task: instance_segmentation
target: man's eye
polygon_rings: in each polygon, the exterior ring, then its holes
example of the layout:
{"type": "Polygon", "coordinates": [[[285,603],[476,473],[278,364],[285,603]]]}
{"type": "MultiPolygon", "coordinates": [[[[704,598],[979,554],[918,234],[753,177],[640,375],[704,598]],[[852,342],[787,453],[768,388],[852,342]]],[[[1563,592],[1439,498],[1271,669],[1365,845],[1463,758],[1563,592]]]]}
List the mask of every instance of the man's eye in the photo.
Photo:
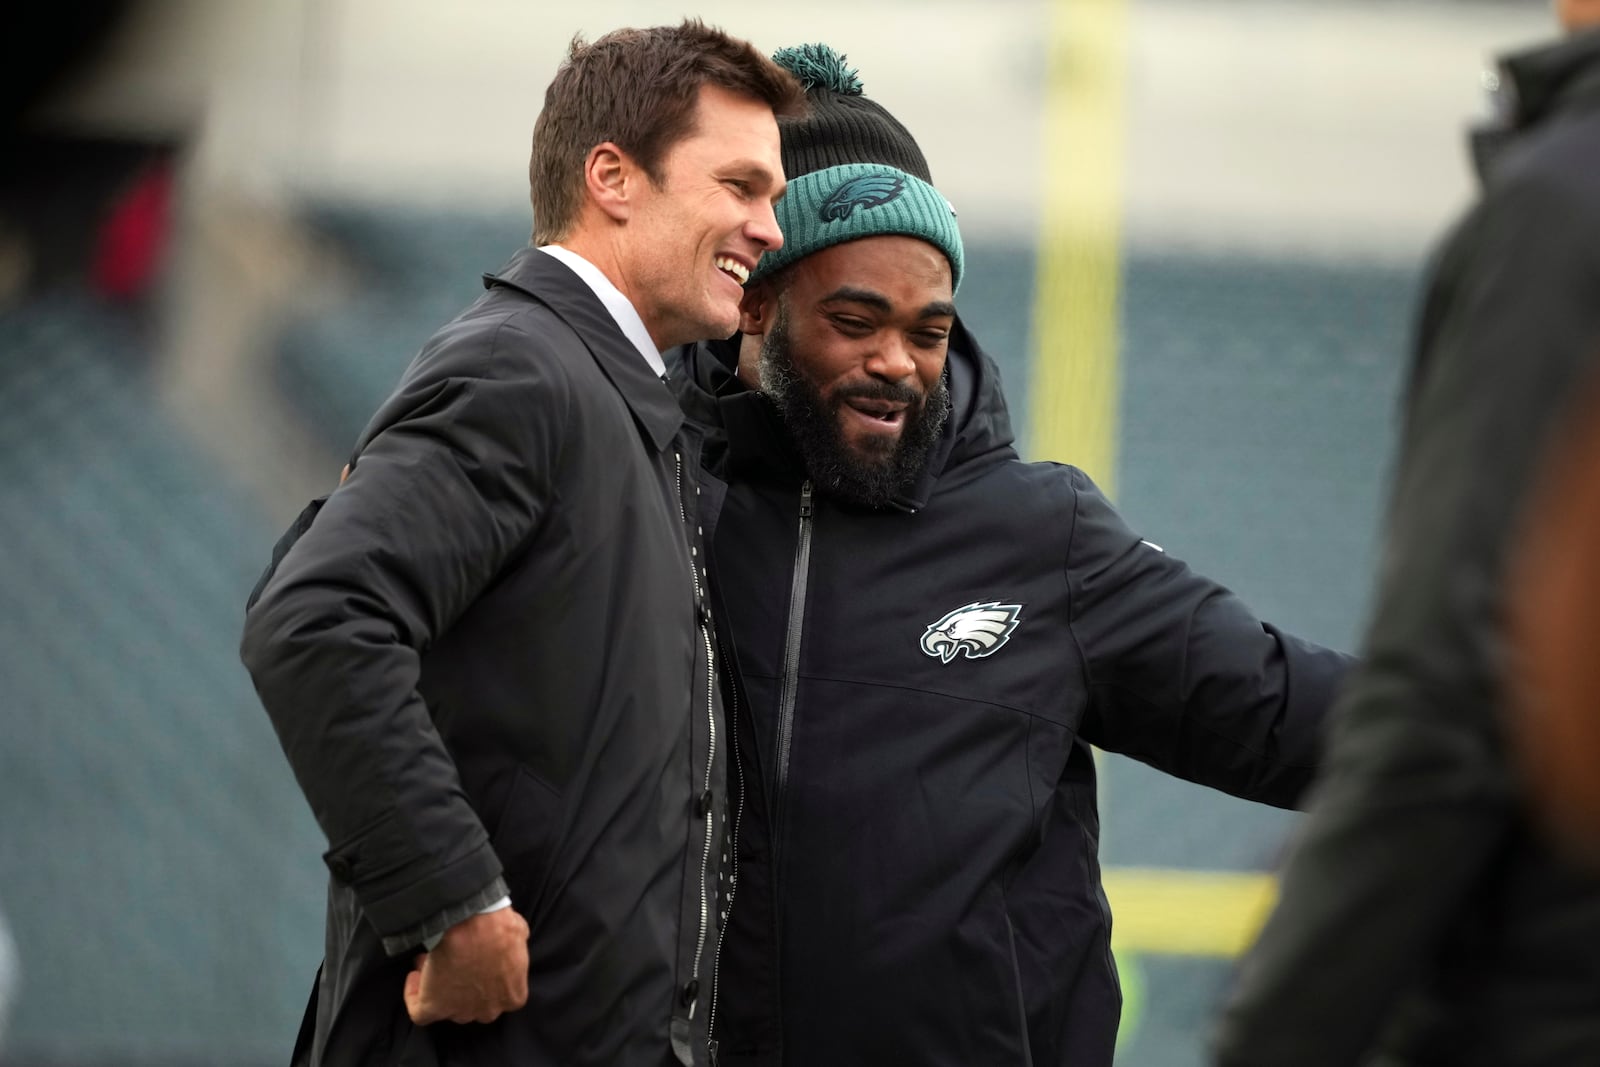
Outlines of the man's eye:
{"type": "Polygon", "coordinates": [[[744,180],[734,179],[725,179],[725,184],[732,188],[736,193],[742,197],[748,198],[751,191],[750,184],[744,180]]]}
{"type": "Polygon", "coordinates": [[[871,332],[872,328],[871,324],[857,318],[846,316],[833,316],[832,321],[835,327],[846,333],[861,334],[871,332]]]}
{"type": "Polygon", "coordinates": [[[948,333],[941,331],[918,331],[912,335],[915,343],[924,348],[936,348],[946,343],[948,339],[948,333]]]}

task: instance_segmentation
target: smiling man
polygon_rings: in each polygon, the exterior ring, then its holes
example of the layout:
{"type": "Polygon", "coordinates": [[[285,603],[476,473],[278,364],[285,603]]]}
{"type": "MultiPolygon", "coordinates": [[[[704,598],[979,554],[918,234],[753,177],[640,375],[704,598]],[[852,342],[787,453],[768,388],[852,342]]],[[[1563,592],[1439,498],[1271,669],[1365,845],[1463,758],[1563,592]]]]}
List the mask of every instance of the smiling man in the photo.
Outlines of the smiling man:
{"type": "MultiPolygon", "coordinates": [[[[743,356],[742,376],[755,378],[772,401],[806,457],[810,474],[834,495],[868,505],[884,505],[920,471],[949,414],[949,392],[943,379],[944,347],[956,315],[953,300],[927,296],[948,283],[952,268],[940,249],[917,238],[889,234],[851,246],[827,247],[790,266],[760,347],[749,346],[743,356]],[[882,319],[901,316],[910,311],[904,344],[872,345],[882,319]],[[881,281],[877,288],[833,283],[851,271],[881,281]],[[864,359],[849,344],[830,345],[832,338],[868,343],[864,359]],[[795,358],[796,349],[809,354],[803,371],[795,358]],[[791,316],[790,308],[813,308],[817,313],[791,316]]],[[[755,304],[747,321],[753,329],[767,310],[755,304]]]]}
{"type": "Polygon", "coordinates": [[[530,174],[537,248],[525,248],[486,282],[487,293],[429,340],[361,436],[347,480],[290,530],[248,611],[241,652],[295,774],[330,845],[326,952],[293,1062],[321,1066],[412,1063],[634,1067],[705,1063],[714,968],[725,746],[695,504],[697,441],[661,379],[661,348],[734,332],[748,272],[782,241],[772,210],[784,187],[775,116],[801,104],[795,81],[746,43],[691,21],[576,42],[550,86],[534,132],[530,174]]]}
{"type": "Polygon", "coordinates": [[[760,262],[742,303],[738,337],[672,352],[675,383],[688,413],[707,428],[706,462],[727,489],[706,495],[713,582],[738,683],[732,712],[737,880],[726,904],[720,987],[713,1008],[722,1065],[1110,1065],[1121,1007],[1098,864],[1093,743],[1239,796],[1284,806],[1297,804],[1316,766],[1318,726],[1349,660],[1263,625],[1236,597],[1138,536],[1080,470],[1017,458],[995,368],[955,314],[965,257],[955,217],[909,132],[871,99],[838,54],[816,45],[776,55],[808,85],[809,114],[779,122],[788,192],[777,208],[786,244],[760,262]]]}

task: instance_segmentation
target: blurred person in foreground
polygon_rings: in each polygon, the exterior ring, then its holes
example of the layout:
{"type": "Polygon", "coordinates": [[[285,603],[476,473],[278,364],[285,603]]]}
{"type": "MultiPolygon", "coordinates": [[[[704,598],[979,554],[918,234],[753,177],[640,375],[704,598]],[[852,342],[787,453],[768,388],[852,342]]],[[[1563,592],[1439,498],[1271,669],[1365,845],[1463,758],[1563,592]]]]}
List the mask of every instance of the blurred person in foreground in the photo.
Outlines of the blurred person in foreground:
{"type": "Polygon", "coordinates": [[[910,132],[870,98],[837,52],[813,44],[774,55],[809,87],[806,115],[779,121],[788,192],[777,207],[785,248],[763,258],[743,301],[738,336],[674,351],[672,380],[691,418],[707,428],[707,466],[727,486],[709,547],[727,654],[739,677],[728,720],[735,754],[737,884],[729,902],[715,1012],[722,1065],[1110,1065],[1122,1006],[1100,873],[1093,743],[1243,798],[1294,806],[1317,765],[1319,724],[1349,660],[1262,624],[1238,598],[1131,530],[1081,470],[1018,460],[995,366],[962,325],[953,302],[965,261],[957,221],[910,132]]]}
{"type": "Polygon", "coordinates": [[[615,31],[587,45],[577,39],[551,84],[535,128],[530,169],[535,241],[485,282],[487,293],[429,340],[361,436],[347,480],[291,528],[247,613],[241,653],[330,849],[326,955],[295,1053],[296,1064],[434,1063],[661,1067],[706,1062],[723,812],[724,737],[695,509],[698,443],[661,378],[661,349],[735,330],[745,276],[781,239],[772,208],[784,189],[775,116],[802,103],[793,79],[748,45],[692,20],[675,27],[615,31]]]}
{"type": "Polygon", "coordinates": [[[1513,572],[1512,649],[1518,669],[1513,679],[1512,731],[1525,765],[1529,786],[1543,818],[1564,844],[1592,865],[1600,867],[1600,658],[1595,649],[1600,640],[1600,371],[1598,367],[1544,462],[1534,503],[1530,504],[1513,572]]]}
{"type": "Polygon", "coordinates": [[[1517,670],[1506,632],[1512,551],[1551,432],[1600,363],[1600,0],[1563,0],[1557,8],[1569,35],[1553,45],[1510,56],[1501,62],[1502,121],[1478,140],[1484,192],[1441,248],[1421,316],[1373,614],[1358,667],[1332,721],[1328,762],[1283,873],[1281,898],[1242,968],[1217,1036],[1215,1062],[1228,1067],[1450,1064],[1454,1067],[1600,1064],[1600,881],[1552,848],[1532,819],[1530,791],[1508,744],[1508,687],[1517,670]]]}

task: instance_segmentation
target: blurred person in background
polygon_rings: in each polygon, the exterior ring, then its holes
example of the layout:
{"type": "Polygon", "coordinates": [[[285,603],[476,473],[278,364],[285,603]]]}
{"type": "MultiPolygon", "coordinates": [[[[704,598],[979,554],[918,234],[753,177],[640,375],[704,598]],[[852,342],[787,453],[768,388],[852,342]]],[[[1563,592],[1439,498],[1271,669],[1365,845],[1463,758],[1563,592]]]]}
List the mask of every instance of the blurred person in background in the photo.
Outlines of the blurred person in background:
{"type": "Polygon", "coordinates": [[[1563,427],[1545,463],[1534,502],[1529,508],[1512,576],[1514,695],[1510,726],[1525,763],[1525,775],[1543,817],[1564,843],[1593,864],[1600,864],[1600,605],[1600,403],[1600,374],[1598,370],[1563,427]]]}
{"type": "Polygon", "coordinates": [[[307,509],[280,543],[247,611],[241,654],[330,849],[326,954],[294,1055],[296,1064],[450,1063],[637,1067],[705,1063],[716,929],[725,744],[695,513],[698,442],[662,379],[661,349],[734,331],[747,272],[781,240],[772,205],[784,190],[775,117],[802,102],[792,78],[747,44],[691,19],[678,26],[613,32],[588,45],[577,39],[551,84],[535,128],[530,168],[535,242],[485,281],[487,293],[429,340],[361,436],[347,480],[307,509]]]}
{"type": "Polygon", "coordinates": [[[1484,192],[1441,247],[1421,314],[1374,607],[1359,666],[1334,716],[1326,768],[1284,870],[1280,900],[1244,963],[1217,1033],[1214,1061],[1224,1067],[1332,1067],[1353,1064],[1529,1067],[1600,1063],[1600,877],[1557,852],[1533,822],[1531,795],[1541,787],[1524,779],[1508,743],[1508,691],[1517,671],[1507,634],[1513,551],[1547,446],[1586,381],[1600,369],[1600,0],[1562,0],[1556,6],[1567,37],[1501,61],[1499,122],[1475,141],[1484,192]]]}
{"type": "Polygon", "coordinates": [[[786,245],[763,259],[745,292],[737,336],[672,352],[672,380],[691,418],[707,428],[706,463],[727,488],[708,538],[727,661],[738,669],[729,723],[735,755],[737,881],[729,902],[714,1013],[722,1065],[1110,1065],[1122,1006],[1099,862],[1094,744],[1234,795],[1284,807],[1296,805],[1317,766],[1319,725],[1349,661],[1260,622],[1240,599],[1133,532],[1081,470],[1017,458],[996,368],[955,314],[965,254],[954,210],[933,185],[924,155],[906,128],[870,98],[837,52],[811,44],[774,55],[809,87],[807,115],[779,121],[788,191],[777,209],[786,245]]]}
{"type": "Polygon", "coordinates": [[[177,167],[189,136],[185,124],[164,117],[142,125],[70,120],[48,114],[101,72],[106,55],[137,13],[151,6],[146,0],[66,0],[58,4],[33,6],[23,27],[0,37],[0,307],[30,302],[57,291],[84,291],[115,305],[139,309],[156,292],[171,237],[177,167]]]}

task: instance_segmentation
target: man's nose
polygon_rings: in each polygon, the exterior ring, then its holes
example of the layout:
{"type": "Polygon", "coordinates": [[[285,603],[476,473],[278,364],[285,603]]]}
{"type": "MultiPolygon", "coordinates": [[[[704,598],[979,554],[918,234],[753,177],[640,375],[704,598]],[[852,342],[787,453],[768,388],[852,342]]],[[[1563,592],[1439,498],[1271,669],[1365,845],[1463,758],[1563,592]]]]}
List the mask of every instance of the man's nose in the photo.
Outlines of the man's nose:
{"type": "Polygon", "coordinates": [[[745,236],[763,246],[765,252],[772,252],[781,248],[784,238],[776,219],[774,207],[770,201],[758,198],[756,209],[744,227],[745,236]]]}
{"type": "Polygon", "coordinates": [[[904,381],[915,373],[916,366],[908,347],[899,335],[892,335],[876,346],[867,361],[865,369],[870,374],[883,380],[898,383],[904,381]]]}

